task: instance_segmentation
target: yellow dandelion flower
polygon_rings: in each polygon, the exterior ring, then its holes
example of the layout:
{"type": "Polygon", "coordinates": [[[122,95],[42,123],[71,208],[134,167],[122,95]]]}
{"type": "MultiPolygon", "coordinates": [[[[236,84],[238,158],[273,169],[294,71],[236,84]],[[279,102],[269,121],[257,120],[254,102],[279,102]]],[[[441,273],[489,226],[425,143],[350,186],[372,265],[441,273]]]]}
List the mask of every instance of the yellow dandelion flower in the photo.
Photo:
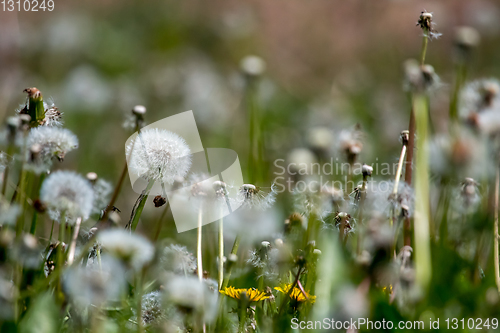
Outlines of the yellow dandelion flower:
{"type": "Polygon", "coordinates": [[[266,293],[255,288],[247,288],[249,289],[242,288],[238,289],[233,287],[227,287],[223,290],[218,291],[225,295],[235,299],[241,299],[244,294],[246,294],[246,296],[250,302],[258,301],[263,300],[268,298],[270,297],[266,295],[266,293]]]}
{"type": "MultiPolygon", "coordinates": [[[[294,287],[290,294],[289,294],[292,299],[298,302],[302,302],[307,301],[314,303],[316,298],[317,297],[308,293],[310,292],[305,291],[306,297],[304,294],[298,287],[294,287]]],[[[274,289],[281,292],[285,294],[288,294],[292,286],[291,282],[288,284],[284,284],[279,287],[275,287],[274,289]]]]}
{"type": "Polygon", "coordinates": [[[383,292],[389,294],[390,296],[393,292],[393,286],[391,285],[387,286],[389,287],[385,286],[382,289],[383,292]]]}

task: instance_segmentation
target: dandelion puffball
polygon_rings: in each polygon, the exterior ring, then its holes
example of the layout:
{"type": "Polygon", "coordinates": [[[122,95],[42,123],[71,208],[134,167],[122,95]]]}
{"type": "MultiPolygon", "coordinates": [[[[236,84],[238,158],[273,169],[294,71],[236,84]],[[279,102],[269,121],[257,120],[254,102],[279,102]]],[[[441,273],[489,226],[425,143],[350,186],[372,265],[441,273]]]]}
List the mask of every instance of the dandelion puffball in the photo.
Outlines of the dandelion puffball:
{"type": "Polygon", "coordinates": [[[41,172],[48,171],[52,163],[52,158],[55,157],[62,160],[68,152],[78,147],[78,138],[70,130],[56,127],[48,127],[43,126],[31,129],[27,141],[27,145],[30,149],[35,146],[39,147],[37,155],[32,157],[32,166],[30,163],[29,167],[38,173],[41,172]]]}
{"type": "Polygon", "coordinates": [[[49,210],[49,214],[52,219],[59,221],[61,214],[65,214],[67,223],[74,223],[78,217],[86,220],[89,216],[93,206],[94,196],[94,192],[90,183],[83,177],[71,171],[56,171],[50,175],[43,183],[40,192],[40,199],[46,205],[49,210]]]}
{"type": "Polygon", "coordinates": [[[163,129],[152,128],[140,132],[138,136],[127,145],[126,150],[129,170],[138,176],[149,180],[159,181],[166,184],[173,184],[177,178],[186,176],[191,166],[190,149],[184,139],[178,135],[163,129]]]}

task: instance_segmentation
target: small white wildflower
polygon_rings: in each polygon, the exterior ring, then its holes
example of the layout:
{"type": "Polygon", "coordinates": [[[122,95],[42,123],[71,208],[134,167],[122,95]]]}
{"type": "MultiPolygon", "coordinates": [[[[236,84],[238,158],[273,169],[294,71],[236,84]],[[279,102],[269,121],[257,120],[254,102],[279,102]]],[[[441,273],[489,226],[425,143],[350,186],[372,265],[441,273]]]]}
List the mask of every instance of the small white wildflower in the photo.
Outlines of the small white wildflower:
{"type": "Polygon", "coordinates": [[[70,130],[56,127],[48,127],[40,126],[42,127],[33,128],[28,135],[27,143],[27,147],[30,148],[37,144],[40,148],[40,150],[38,155],[32,158],[27,159],[32,163],[28,163],[28,167],[35,172],[40,173],[49,170],[52,164],[52,160],[55,156],[58,160],[62,160],[68,152],[78,147],[78,139],[70,130]]]}
{"type": "Polygon", "coordinates": [[[63,213],[66,217],[66,222],[70,223],[74,223],[78,217],[87,220],[91,212],[94,199],[94,193],[90,183],[83,177],[71,171],[56,171],[48,176],[43,183],[40,192],[40,199],[47,207],[51,218],[60,222],[60,217],[63,213]]]}
{"type": "Polygon", "coordinates": [[[218,294],[210,290],[206,284],[200,281],[195,276],[185,277],[175,276],[166,280],[165,297],[166,301],[174,304],[182,308],[190,309],[194,314],[208,323],[215,319],[217,312],[217,306],[218,294]]]}
{"type": "Polygon", "coordinates": [[[99,306],[108,301],[118,301],[125,290],[125,271],[122,265],[113,258],[104,254],[101,258],[101,264],[96,264],[85,267],[78,265],[73,265],[63,274],[63,285],[65,292],[77,307],[85,307],[90,305],[99,306]]]}
{"type": "Polygon", "coordinates": [[[162,129],[153,128],[139,132],[139,134],[126,148],[129,169],[138,176],[148,180],[152,180],[159,181],[166,184],[173,184],[178,177],[185,177],[191,166],[190,149],[183,138],[176,134],[162,129]]]}
{"type": "Polygon", "coordinates": [[[151,262],[154,256],[154,246],[145,238],[137,234],[132,234],[124,230],[118,229],[114,229],[112,230],[105,230],[98,234],[97,239],[100,243],[103,251],[108,253],[120,259],[130,267],[136,271],[138,271],[151,262]]]}
{"type": "Polygon", "coordinates": [[[275,201],[277,192],[274,184],[270,187],[270,192],[268,193],[261,188],[256,186],[252,184],[243,184],[240,188],[238,194],[238,199],[242,204],[244,206],[248,208],[254,208],[258,209],[263,210],[267,209],[273,205],[275,201]]]}
{"type": "Polygon", "coordinates": [[[258,56],[250,55],[243,58],[240,63],[241,70],[246,74],[252,76],[258,76],[263,74],[266,68],[266,64],[264,60],[258,56]]]}
{"type": "Polygon", "coordinates": [[[196,260],[193,255],[189,252],[185,246],[181,246],[176,244],[171,244],[163,249],[162,254],[160,258],[160,263],[162,268],[168,271],[174,272],[175,274],[186,275],[191,275],[195,273],[197,267],[196,260]]]}

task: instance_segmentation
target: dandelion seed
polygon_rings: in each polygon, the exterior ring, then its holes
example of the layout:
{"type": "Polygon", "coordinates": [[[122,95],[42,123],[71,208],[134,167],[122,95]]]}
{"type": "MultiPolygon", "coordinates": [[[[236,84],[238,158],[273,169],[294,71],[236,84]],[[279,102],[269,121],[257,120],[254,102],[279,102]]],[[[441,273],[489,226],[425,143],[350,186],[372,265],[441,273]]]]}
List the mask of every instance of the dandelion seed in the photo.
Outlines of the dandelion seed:
{"type": "Polygon", "coordinates": [[[121,260],[129,267],[136,271],[138,271],[151,262],[154,256],[154,246],[145,238],[137,234],[132,234],[124,230],[118,229],[114,229],[110,230],[104,230],[98,234],[97,239],[101,244],[102,250],[121,260]]]}
{"type": "Polygon", "coordinates": [[[49,171],[54,157],[61,161],[62,161],[67,153],[78,147],[78,139],[70,130],[53,127],[39,127],[31,129],[27,141],[27,145],[30,149],[32,154],[28,160],[28,168],[38,173],[49,171]]]}
{"type": "Polygon", "coordinates": [[[289,296],[293,301],[298,302],[307,302],[314,303],[316,299],[316,296],[312,295],[307,291],[305,291],[305,296],[304,293],[296,285],[290,293],[292,286],[291,282],[287,284],[284,284],[278,287],[273,288],[282,293],[287,294],[290,292],[289,296]]]}
{"type": "Polygon", "coordinates": [[[50,127],[60,127],[63,125],[62,118],[62,114],[60,110],[55,106],[53,102],[47,103],[44,102],[44,106],[45,110],[44,118],[41,122],[42,127],[43,126],[50,127]]]}
{"type": "Polygon", "coordinates": [[[254,288],[242,289],[244,288],[237,289],[231,286],[224,289],[225,290],[220,290],[220,293],[229,297],[240,300],[241,299],[246,299],[250,302],[257,302],[269,298],[266,292],[258,290],[259,289],[254,288]]]}
{"type": "Polygon", "coordinates": [[[77,218],[88,219],[91,212],[94,199],[94,193],[90,183],[83,177],[71,171],[56,171],[48,176],[43,183],[40,192],[40,200],[47,206],[49,214],[52,219],[61,222],[65,222],[60,220],[61,215],[64,214],[67,223],[75,223],[77,218]]]}
{"type": "Polygon", "coordinates": [[[131,142],[126,148],[129,168],[135,174],[149,181],[153,180],[171,185],[179,177],[185,177],[191,167],[190,150],[184,139],[174,133],[161,129],[154,128],[140,131],[136,139],[131,142]]]}

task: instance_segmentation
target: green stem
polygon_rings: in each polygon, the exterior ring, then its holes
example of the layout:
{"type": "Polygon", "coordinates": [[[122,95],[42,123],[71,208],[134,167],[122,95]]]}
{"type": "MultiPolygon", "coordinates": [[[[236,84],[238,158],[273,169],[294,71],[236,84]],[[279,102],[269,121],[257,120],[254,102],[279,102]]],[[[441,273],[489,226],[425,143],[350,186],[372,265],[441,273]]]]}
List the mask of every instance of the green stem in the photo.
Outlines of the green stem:
{"type": "Polygon", "coordinates": [[[126,161],[125,163],[121,173],[118,183],[117,183],[110,201],[107,207],[105,208],[104,213],[101,219],[103,221],[105,221],[109,212],[109,210],[112,210],[115,203],[119,195],[121,188],[126,176],[128,168],[126,161]]]}
{"type": "Polygon", "coordinates": [[[224,248],[223,227],[223,218],[221,217],[219,221],[219,227],[218,244],[219,253],[218,274],[218,285],[219,289],[221,289],[223,284],[224,264],[223,257],[224,259],[224,248]]]}
{"type": "Polygon", "coordinates": [[[135,230],[138,224],[141,215],[148,197],[149,193],[155,182],[154,180],[150,180],[146,188],[142,193],[139,198],[140,198],[139,204],[138,205],[129,224],[130,228],[131,228],[131,232],[135,230]]]}
{"type": "MultiPolygon", "coordinates": [[[[229,261],[228,262],[228,266],[227,273],[223,281],[222,290],[226,288],[228,285],[230,278],[232,270],[234,263],[229,261]]],[[[242,235],[237,235],[234,242],[230,255],[236,255],[240,244],[241,236],[242,235]]]]}
{"type": "Polygon", "coordinates": [[[466,77],[466,64],[462,61],[456,65],[455,83],[451,99],[449,112],[450,114],[450,121],[454,121],[458,120],[458,100],[460,91],[464,81],[466,77]]]}
{"type": "Polygon", "coordinates": [[[424,29],[424,34],[422,44],[421,54],[420,57],[420,64],[423,65],[425,64],[425,60],[427,48],[428,42],[428,35],[429,31],[426,29],[424,29]]]}
{"type": "Polygon", "coordinates": [[[139,333],[143,333],[144,331],[142,320],[142,278],[143,272],[139,273],[136,279],[136,292],[137,304],[136,302],[137,308],[136,307],[137,314],[137,328],[139,333]]]}
{"type": "Polygon", "coordinates": [[[494,263],[495,279],[498,290],[500,293],[500,280],[499,245],[499,198],[500,176],[500,169],[497,165],[496,169],[495,190],[494,201],[495,199],[494,208],[495,206],[494,215],[494,263]]]}
{"type": "Polygon", "coordinates": [[[415,94],[413,99],[418,135],[416,157],[416,173],[415,188],[416,196],[415,201],[416,203],[414,229],[415,235],[415,252],[416,274],[417,282],[422,288],[427,288],[432,274],[431,265],[430,240],[429,227],[430,222],[429,217],[429,181],[428,158],[427,146],[428,128],[428,120],[427,105],[425,97],[419,94],[415,94]]]}
{"type": "Polygon", "coordinates": [[[202,251],[202,210],[200,206],[199,210],[198,215],[197,240],[197,271],[199,280],[202,281],[203,277],[203,272],[202,251]]]}

